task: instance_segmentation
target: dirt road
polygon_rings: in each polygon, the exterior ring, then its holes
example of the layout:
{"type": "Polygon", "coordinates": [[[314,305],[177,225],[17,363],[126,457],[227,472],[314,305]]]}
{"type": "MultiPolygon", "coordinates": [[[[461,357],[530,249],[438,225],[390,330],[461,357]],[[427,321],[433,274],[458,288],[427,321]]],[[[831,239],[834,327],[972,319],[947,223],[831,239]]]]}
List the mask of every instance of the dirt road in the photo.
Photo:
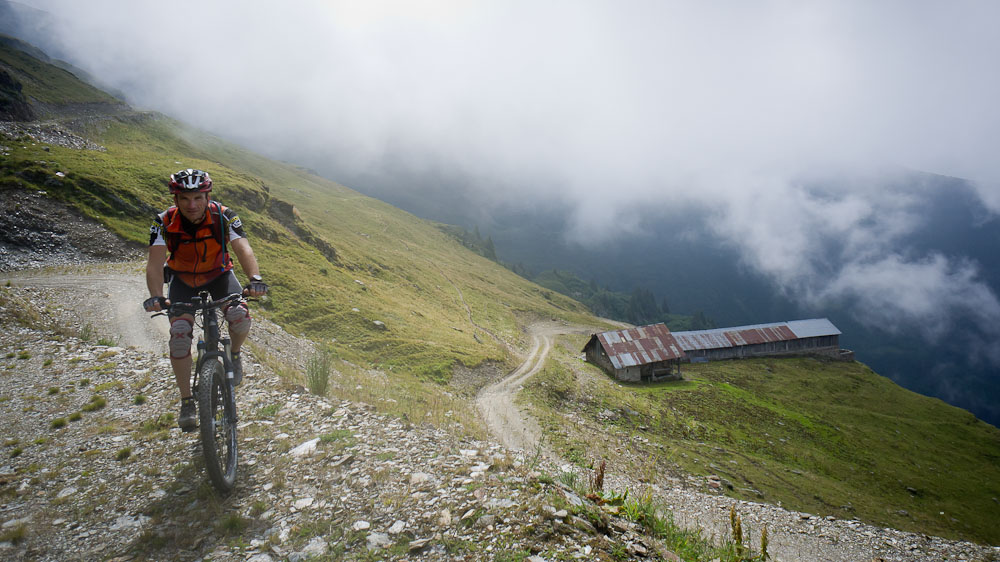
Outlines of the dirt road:
{"type": "Polygon", "coordinates": [[[74,273],[66,275],[49,275],[33,272],[26,274],[7,272],[2,276],[18,286],[45,288],[77,288],[73,301],[64,303],[66,307],[78,310],[81,317],[93,319],[93,328],[97,335],[113,335],[121,346],[134,346],[145,351],[160,353],[165,352],[169,334],[169,325],[165,317],[152,318],[142,310],[142,303],[148,296],[144,278],[141,273],[74,273]]]}
{"type": "Polygon", "coordinates": [[[532,346],[524,362],[508,376],[498,382],[486,387],[479,392],[476,399],[477,407],[487,424],[492,434],[505,446],[513,450],[532,452],[540,449],[542,433],[536,421],[515,404],[515,395],[529,378],[543,368],[556,336],[564,334],[581,332],[580,328],[576,328],[555,322],[542,322],[529,325],[528,332],[532,341],[532,346]]]}

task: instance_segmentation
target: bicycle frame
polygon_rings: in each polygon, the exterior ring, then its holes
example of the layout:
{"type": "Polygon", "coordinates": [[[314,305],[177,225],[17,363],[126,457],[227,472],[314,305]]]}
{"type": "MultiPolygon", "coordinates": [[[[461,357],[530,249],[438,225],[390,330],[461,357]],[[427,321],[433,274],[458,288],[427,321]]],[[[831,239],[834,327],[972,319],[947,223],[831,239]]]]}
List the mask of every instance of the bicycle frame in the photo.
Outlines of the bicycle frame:
{"type": "MultiPolygon", "coordinates": [[[[192,374],[192,388],[197,388],[197,377],[204,362],[214,357],[220,358],[223,362],[226,379],[230,392],[232,392],[233,372],[231,357],[231,338],[221,338],[217,308],[201,308],[202,323],[203,333],[197,344],[198,355],[195,368],[192,374]],[[223,352],[218,350],[219,344],[223,345],[223,352]]],[[[208,300],[209,296],[207,291],[202,291],[198,296],[193,298],[192,303],[197,307],[208,300]]]]}
{"type": "Polygon", "coordinates": [[[238,423],[233,382],[234,378],[230,338],[221,337],[218,309],[242,299],[240,294],[233,294],[213,302],[208,291],[202,291],[188,303],[175,303],[171,308],[171,315],[188,314],[201,317],[202,333],[197,345],[198,355],[191,381],[193,393],[198,399],[198,413],[203,452],[206,458],[206,468],[213,483],[220,492],[229,493],[235,485],[238,449],[236,429],[238,423]],[[209,379],[200,380],[203,376],[209,379]]]}

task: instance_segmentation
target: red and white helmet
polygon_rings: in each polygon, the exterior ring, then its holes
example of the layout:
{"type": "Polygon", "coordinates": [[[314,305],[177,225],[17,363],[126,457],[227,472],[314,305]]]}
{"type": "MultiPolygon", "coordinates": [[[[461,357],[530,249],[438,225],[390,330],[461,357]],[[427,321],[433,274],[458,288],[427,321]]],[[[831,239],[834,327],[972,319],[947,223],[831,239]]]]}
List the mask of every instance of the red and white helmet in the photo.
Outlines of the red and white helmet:
{"type": "Polygon", "coordinates": [[[207,172],[200,170],[190,168],[173,173],[170,177],[169,186],[171,194],[204,192],[210,192],[212,187],[212,180],[207,172]]]}

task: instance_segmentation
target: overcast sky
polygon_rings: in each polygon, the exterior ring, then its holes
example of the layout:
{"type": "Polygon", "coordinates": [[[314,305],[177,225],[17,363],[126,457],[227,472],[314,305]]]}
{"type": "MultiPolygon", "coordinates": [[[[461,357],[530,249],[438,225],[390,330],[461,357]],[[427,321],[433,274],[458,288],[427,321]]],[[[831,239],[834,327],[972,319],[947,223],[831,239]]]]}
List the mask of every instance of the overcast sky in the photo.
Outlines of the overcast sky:
{"type": "Polygon", "coordinates": [[[572,238],[600,242],[622,228],[616,219],[640,205],[696,203],[717,208],[716,231],[744,250],[747,261],[804,301],[850,296],[905,321],[947,323],[949,307],[970,307],[1000,325],[1000,303],[978,277],[976,265],[953,256],[903,256],[892,243],[920,224],[908,200],[872,187],[899,167],[971,179],[989,209],[1000,210],[1000,32],[1000,1],[945,1],[571,1],[194,1],[22,0],[59,16],[60,39],[73,61],[127,92],[133,105],[162,111],[282,157],[321,160],[348,177],[389,175],[404,190],[408,178],[432,170],[461,183],[460,188],[487,199],[546,197],[573,202],[572,238]],[[832,273],[816,271],[809,257],[831,238],[847,240],[856,256],[832,273]],[[802,188],[803,179],[828,175],[859,177],[820,197],[802,188]]]}

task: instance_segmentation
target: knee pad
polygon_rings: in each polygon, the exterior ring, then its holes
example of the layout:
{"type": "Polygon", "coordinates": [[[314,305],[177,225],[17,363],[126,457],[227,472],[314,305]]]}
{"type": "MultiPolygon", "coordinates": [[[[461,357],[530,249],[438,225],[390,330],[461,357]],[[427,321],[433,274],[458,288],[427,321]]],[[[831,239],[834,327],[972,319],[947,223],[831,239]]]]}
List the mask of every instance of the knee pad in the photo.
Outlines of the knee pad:
{"type": "Polygon", "coordinates": [[[229,324],[229,333],[239,335],[248,333],[251,327],[252,322],[247,305],[244,302],[239,304],[231,306],[225,310],[225,315],[226,319],[229,324]]]}
{"type": "Polygon", "coordinates": [[[169,347],[171,359],[182,359],[191,356],[191,345],[193,337],[193,326],[190,320],[181,317],[171,320],[169,347]]]}

